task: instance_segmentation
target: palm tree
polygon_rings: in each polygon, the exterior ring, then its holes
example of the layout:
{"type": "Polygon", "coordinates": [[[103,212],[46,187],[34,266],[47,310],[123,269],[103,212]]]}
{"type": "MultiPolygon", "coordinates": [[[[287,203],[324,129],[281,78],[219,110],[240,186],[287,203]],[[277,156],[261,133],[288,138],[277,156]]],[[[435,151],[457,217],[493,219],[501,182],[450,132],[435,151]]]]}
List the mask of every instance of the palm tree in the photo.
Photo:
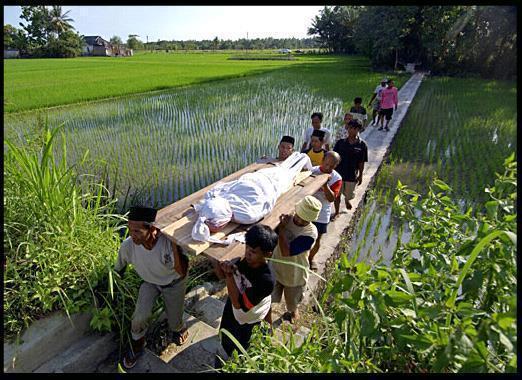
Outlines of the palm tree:
{"type": "Polygon", "coordinates": [[[74,27],[69,23],[74,21],[72,18],[68,17],[70,10],[62,14],[62,6],[52,6],[51,10],[50,10],[49,14],[51,18],[50,20],[51,28],[52,32],[57,34],[59,36],[63,32],[73,29],[74,31],[74,27]]]}

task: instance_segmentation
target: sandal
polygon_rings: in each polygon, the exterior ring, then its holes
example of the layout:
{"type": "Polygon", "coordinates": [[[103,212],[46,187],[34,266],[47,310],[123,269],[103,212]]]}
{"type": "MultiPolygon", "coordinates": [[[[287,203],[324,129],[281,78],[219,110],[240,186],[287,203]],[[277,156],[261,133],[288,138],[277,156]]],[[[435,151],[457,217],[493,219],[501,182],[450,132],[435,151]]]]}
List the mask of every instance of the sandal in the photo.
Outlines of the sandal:
{"type": "Polygon", "coordinates": [[[142,350],[135,353],[132,349],[129,349],[129,350],[122,360],[123,367],[128,370],[133,368],[136,364],[139,357],[143,355],[144,351],[142,348],[142,350]]]}
{"type": "Polygon", "coordinates": [[[319,270],[318,269],[317,263],[316,262],[312,260],[310,264],[310,270],[315,271],[319,270]]]}
{"type": "Polygon", "coordinates": [[[172,333],[172,342],[179,346],[183,345],[188,339],[189,333],[188,329],[183,329],[183,330],[175,332],[172,333]]]}
{"type": "Polygon", "coordinates": [[[292,324],[294,324],[297,320],[299,317],[300,316],[291,313],[287,311],[283,314],[282,319],[288,321],[292,324]]]}

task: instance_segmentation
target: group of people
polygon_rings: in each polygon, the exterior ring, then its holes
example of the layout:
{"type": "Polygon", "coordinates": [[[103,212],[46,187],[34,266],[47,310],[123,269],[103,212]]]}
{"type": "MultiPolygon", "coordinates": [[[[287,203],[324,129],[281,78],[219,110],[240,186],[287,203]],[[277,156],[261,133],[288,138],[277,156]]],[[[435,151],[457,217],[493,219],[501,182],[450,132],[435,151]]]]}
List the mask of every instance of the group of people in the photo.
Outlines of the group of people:
{"type": "MultiPolygon", "coordinates": [[[[343,128],[336,134],[334,143],[330,130],[321,126],[323,115],[315,111],[311,116],[311,127],[304,131],[301,151],[310,158],[312,174],[328,173],[328,179],[314,195],[307,196],[298,202],[293,213],[280,215],[280,223],[275,230],[261,222],[250,227],[245,235],[245,252],[242,258],[231,261],[216,262],[214,268],[217,276],[225,280],[228,294],[221,320],[220,331],[222,346],[228,357],[237,349],[236,343],[222,330],[228,331],[244,348],[248,347],[254,327],[265,321],[272,325],[272,304],[281,302],[284,295],[286,310],[282,318],[293,324],[299,317],[298,307],[303,298],[310,273],[302,267],[318,270],[314,258],[320,247],[321,237],[327,233],[328,224],[340,214],[341,197],[344,197],[346,208],[350,210],[356,186],[362,184],[364,165],[368,160],[367,144],[358,136],[367,121],[366,109],[362,106],[362,98],[354,98],[354,106],[345,114],[343,128]]],[[[123,360],[123,366],[128,369],[133,368],[145,347],[145,335],[155,300],[161,294],[164,300],[172,342],[181,346],[188,340],[188,330],[183,321],[184,300],[188,271],[188,259],[177,244],[167,239],[154,224],[157,210],[145,207],[132,207],[128,217],[129,237],[122,242],[114,269],[122,276],[127,265],[131,263],[142,280],[131,324],[132,343],[123,360]]],[[[397,108],[397,91],[391,80],[383,80],[372,96],[368,106],[375,100],[372,124],[381,123],[379,130],[389,130],[388,126],[393,110],[397,108]],[[383,117],[387,122],[383,129],[383,117]]],[[[278,146],[278,155],[273,161],[284,161],[294,153],[295,137],[283,135],[278,146]]],[[[222,361],[216,358],[216,366],[220,366],[222,361]]]]}

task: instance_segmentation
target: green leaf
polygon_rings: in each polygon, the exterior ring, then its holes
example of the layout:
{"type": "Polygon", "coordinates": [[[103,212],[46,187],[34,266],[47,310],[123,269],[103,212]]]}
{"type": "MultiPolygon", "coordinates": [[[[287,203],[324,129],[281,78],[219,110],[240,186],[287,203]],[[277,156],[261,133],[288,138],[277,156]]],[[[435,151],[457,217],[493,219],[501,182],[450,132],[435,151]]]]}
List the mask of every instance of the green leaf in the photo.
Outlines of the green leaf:
{"type": "Polygon", "coordinates": [[[346,253],[342,253],[340,259],[341,264],[343,269],[348,269],[350,266],[350,264],[346,253]]]}
{"type": "Polygon", "coordinates": [[[515,353],[511,359],[506,367],[506,372],[509,373],[513,373],[517,372],[517,356],[515,353]]]}
{"type": "Polygon", "coordinates": [[[413,335],[401,334],[400,337],[413,347],[417,349],[424,350],[425,350],[431,347],[433,343],[430,339],[425,336],[421,335],[413,335]]]}
{"type": "Polygon", "coordinates": [[[120,363],[118,363],[117,368],[118,373],[126,373],[126,372],[123,368],[120,363]]]}
{"type": "Polygon", "coordinates": [[[390,290],[385,292],[385,293],[396,306],[401,305],[407,303],[413,299],[415,297],[412,295],[410,295],[403,292],[391,290],[390,290]]]}
{"type": "Polygon", "coordinates": [[[459,370],[458,372],[461,373],[484,373],[488,371],[484,362],[481,358],[477,356],[474,356],[469,358],[468,359],[462,366],[459,370]]]}
{"type": "Polygon", "coordinates": [[[516,245],[517,239],[517,234],[514,233],[510,231],[505,231],[503,232],[507,235],[514,245],[516,245]]]}
{"type": "Polygon", "coordinates": [[[109,271],[109,287],[111,298],[114,299],[113,282],[112,270],[110,268],[109,271]]]}
{"type": "Polygon", "coordinates": [[[512,343],[506,335],[500,331],[498,331],[499,335],[500,341],[504,346],[507,350],[509,353],[513,352],[514,348],[512,343]]]}
{"type": "Polygon", "coordinates": [[[339,328],[342,328],[343,323],[346,318],[346,311],[342,309],[340,309],[336,311],[334,315],[334,319],[337,324],[339,328]]]}
{"type": "Polygon", "coordinates": [[[435,179],[433,182],[433,184],[439,188],[440,190],[445,191],[450,191],[451,189],[446,183],[438,179],[435,179]]]}
{"type": "Polygon", "coordinates": [[[373,337],[376,332],[377,323],[376,319],[373,314],[368,309],[364,309],[362,313],[361,314],[361,335],[365,337],[373,337]]]}
{"type": "Polygon", "coordinates": [[[516,321],[516,319],[511,317],[500,317],[498,321],[498,325],[504,330],[505,330],[511,327],[516,321]]]}
{"type": "MultiPolygon", "coordinates": [[[[450,308],[454,307],[459,288],[468,272],[471,266],[474,262],[479,254],[484,248],[488,246],[491,241],[503,234],[506,234],[506,231],[498,231],[498,230],[491,233],[485,237],[481,239],[479,243],[473,249],[468,260],[464,266],[454,287],[453,293],[446,303],[446,305],[450,308]]],[[[450,320],[449,316],[446,322],[446,326],[449,326],[450,320]]]]}
{"type": "Polygon", "coordinates": [[[490,219],[495,219],[497,215],[498,204],[499,205],[498,201],[489,201],[485,203],[485,207],[487,212],[487,214],[490,219]]]}
{"type": "Polygon", "coordinates": [[[420,307],[417,312],[420,317],[426,317],[430,319],[434,319],[438,317],[441,312],[441,308],[438,306],[430,306],[428,307],[420,307]]]}
{"type": "Polygon", "coordinates": [[[480,270],[475,270],[472,277],[463,281],[462,286],[462,292],[465,293],[471,293],[472,295],[476,295],[483,284],[483,272],[480,270]]]}

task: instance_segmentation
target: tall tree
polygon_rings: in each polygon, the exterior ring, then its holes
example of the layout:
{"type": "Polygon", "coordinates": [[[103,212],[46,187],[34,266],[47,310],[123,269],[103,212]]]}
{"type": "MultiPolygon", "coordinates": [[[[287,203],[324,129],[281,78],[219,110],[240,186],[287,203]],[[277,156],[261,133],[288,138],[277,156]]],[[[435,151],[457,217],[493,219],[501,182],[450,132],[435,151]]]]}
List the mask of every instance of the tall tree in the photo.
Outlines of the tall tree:
{"type": "Polygon", "coordinates": [[[50,17],[48,9],[44,6],[21,6],[22,11],[20,17],[21,19],[26,21],[25,25],[22,21],[18,24],[22,27],[26,34],[30,47],[44,45],[48,40],[50,32],[50,17]]]}
{"type": "Polygon", "coordinates": [[[516,46],[517,34],[516,25],[518,9],[514,6],[456,6],[438,5],[434,6],[367,6],[359,13],[355,28],[356,39],[355,43],[358,51],[369,56],[373,67],[398,68],[399,63],[417,62],[437,73],[454,74],[477,73],[487,77],[506,78],[516,76],[517,51],[516,46]]]}
{"type": "Polygon", "coordinates": [[[118,46],[122,45],[123,43],[122,39],[118,36],[114,35],[116,36],[111,37],[110,41],[111,45],[118,46]]]}
{"type": "Polygon", "coordinates": [[[354,39],[354,31],[360,12],[365,7],[359,6],[335,6],[333,7],[325,6],[314,19],[311,26],[308,30],[308,35],[317,35],[324,48],[333,53],[354,53],[355,49],[354,39]]]}
{"type": "Polygon", "coordinates": [[[75,21],[68,16],[70,10],[62,14],[62,6],[52,6],[49,12],[50,18],[50,24],[52,32],[59,36],[65,31],[74,30],[74,28],[70,23],[75,21]]]}
{"type": "Polygon", "coordinates": [[[127,43],[127,47],[131,49],[139,49],[144,47],[143,42],[138,39],[139,35],[133,34],[129,34],[131,35],[128,35],[127,43]]]}
{"type": "Polygon", "coordinates": [[[23,33],[22,31],[15,27],[9,24],[5,24],[7,25],[4,25],[4,48],[7,49],[18,49],[19,47],[17,46],[18,42],[18,40],[23,33]]]}

